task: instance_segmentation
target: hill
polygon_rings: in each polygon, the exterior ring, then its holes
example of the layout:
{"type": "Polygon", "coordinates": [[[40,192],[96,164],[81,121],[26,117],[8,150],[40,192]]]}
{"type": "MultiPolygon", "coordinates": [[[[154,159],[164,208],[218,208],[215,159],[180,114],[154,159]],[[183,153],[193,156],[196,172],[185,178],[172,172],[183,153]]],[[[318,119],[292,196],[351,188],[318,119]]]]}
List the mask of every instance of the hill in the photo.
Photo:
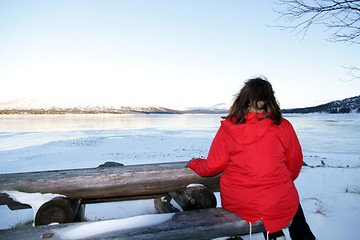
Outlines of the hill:
{"type": "Polygon", "coordinates": [[[283,109],[282,112],[285,113],[333,113],[331,114],[340,113],[360,113],[360,95],[355,97],[347,98],[342,100],[334,101],[316,106],[312,107],[299,108],[287,109],[283,109]]]}

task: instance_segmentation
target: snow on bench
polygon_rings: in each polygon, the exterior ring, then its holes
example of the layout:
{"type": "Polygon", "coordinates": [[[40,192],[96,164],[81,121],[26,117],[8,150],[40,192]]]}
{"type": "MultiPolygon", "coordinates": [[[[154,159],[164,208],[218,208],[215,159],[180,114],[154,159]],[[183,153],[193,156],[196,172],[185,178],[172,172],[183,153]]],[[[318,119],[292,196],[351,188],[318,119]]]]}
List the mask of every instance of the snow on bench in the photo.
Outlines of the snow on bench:
{"type": "MultiPolygon", "coordinates": [[[[219,237],[248,235],[250,227],[248,223],[235,214],[227,211],[221,208],[210,208],[208,209],[196,210],[176,213],[156,214],[132,217],[132,218],[110,220],[85,223],[75,223],[46,226],[42,226],[19,229],[4,230],[0,231],[0,239],[4,240],[11,239],[49,239],[53,240],[64,239],[137,239],[141,240],[152,239],[162,240],[181,239],[213,239],[219,237]]],[[[260,221],[251,225],[252,233],[264,232],[263,223],[260,221]]]]}

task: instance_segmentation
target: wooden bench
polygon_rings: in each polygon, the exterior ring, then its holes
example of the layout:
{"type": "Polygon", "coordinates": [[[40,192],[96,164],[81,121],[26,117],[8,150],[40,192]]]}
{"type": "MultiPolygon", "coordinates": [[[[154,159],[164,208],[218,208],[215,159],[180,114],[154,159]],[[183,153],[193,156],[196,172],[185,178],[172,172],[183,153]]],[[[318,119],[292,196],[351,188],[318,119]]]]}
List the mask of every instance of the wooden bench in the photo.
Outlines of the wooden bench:
{"type": "MultiPolygon", "coordinates": [[[[4,191],[17,191],[29,193],[49,193],[65,195],[65,199],[56,199],[61,202],[70,200],[71,206],[77,207],[81,204],[98,203],[115,201],[145,199],[158,199],[165,196],[170,196],[183,205],[177,193],[185,190],[189,184],[202,184],[210,191],[214,192],[219,191],[219,176],[202,178],[186,167],[187,162],[175,162],[171,163],[148,164],[128,166],[102,167],[87,169],[77,169],[22,173],[0,174],[0,205],[7,205],[14,210],[30,206],[15,202],[4,191]]],[[[183,239],[187,236],[196,239],[210,239],[221,236],[243,235],[249,233],[249,225],[238,216],[221,208],[210,208],[200,210],[180,212],[175,214],[171,219],[161,224],[137,229],[117,231],[100,235],[102,239],[183,239]]],[[[41,226],[0,231],[0,239],[21,239],[25,236],[29,239],[47,238],[54,239],[61,239],[54,231],[58,229],[85,223],[68,223],[51,226],[41,226]]],[[[253,232],[263,232],[263,224],[259,222],[252,226],[253,232]]]]}
{"type": "Polygon", "coordinates": [[[147,199],[165,195],[166,193],[176,191],[183,188],[190,184],[195,183],[202,184],[212,191],[219,191],[219,176],[204,178],[200,177],[191,170],[186,167],[187,162],[174,162],[170,163],[149,164],[126,166],[63,170],[36,172],[0,174],[0,205],[11,205],[15,202],[10,198],[3,191],[13,190],[30,193],[51,193],[64,195],[73,200],[81,199],[81,203],[92,203],[118,201],[124,200],[147,199]]]}

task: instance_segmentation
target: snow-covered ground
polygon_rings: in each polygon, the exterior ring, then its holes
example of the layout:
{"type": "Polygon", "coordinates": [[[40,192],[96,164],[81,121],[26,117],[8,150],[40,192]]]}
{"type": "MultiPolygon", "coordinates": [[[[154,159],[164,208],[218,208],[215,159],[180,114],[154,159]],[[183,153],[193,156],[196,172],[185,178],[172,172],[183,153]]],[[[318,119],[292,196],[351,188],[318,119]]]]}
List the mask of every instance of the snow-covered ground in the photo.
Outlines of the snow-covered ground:
{"type": "MultiPolygon", "coordinates": [[[[95,167],[107,161],[114,161],[129,165],[147,163],[181,161],[189,160],[193,157],[206,156],[213,137],[219,125],[220,115],[72,115],[48,116],[0,116],[0,173],[36,171],[55,169],[63,169],[95,167]]],[[[312,114],[310,115],[293,115],[285,116],[293,123],[303,148],[305,161],[310,167],[304,167],[296,182],[306,216],[311,227],[318,239],[357,239],[360,233],[357,221],[360,215],[360,114],[337,115],[312,114]]],[[[153,200],[143,200],[114,203],[86,205],[86,216],[90,221],[121,218],[129,218],[128,222],[132,221],[134,216],[154,214],[153,200]]],[[[0,206],[0,229],[6,229],[34,218],[32,209],[11,211],[5,206],[0,206]]],[[[258,234],[251,239],[263,239],[262,235],[258,234]]],[[[147,217],[141,217],[142,221],[147,217]]]]}

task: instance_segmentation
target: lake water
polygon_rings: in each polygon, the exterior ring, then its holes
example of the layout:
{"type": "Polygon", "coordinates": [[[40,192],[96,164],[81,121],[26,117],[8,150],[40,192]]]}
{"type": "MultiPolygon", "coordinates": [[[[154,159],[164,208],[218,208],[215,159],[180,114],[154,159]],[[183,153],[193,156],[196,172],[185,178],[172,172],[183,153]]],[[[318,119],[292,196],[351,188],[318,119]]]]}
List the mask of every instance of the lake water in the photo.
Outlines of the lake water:
{"type": "MultiPolygon", "coordinates": [[[[212,139],[220,124],[221,115],[196,114],[192,115],[165,114],[133,115],[114,115],[110,114],[94,115],[0,115],[0,152],[39,146],[52,142],[95,137],[103,137],[116,135],[133,134],[147,136],[165,136],[194,138],[199,137],[212,139]]],[[[348,161],[352,164],[359,161],[360,157],[360,114],[290,114],[284,116],[292,123],[297,133],[305,155],[319,161],[326,159],[331,162],[348,161]]]]}
{"type": "Polygon", "coordinates": [[[360,114],[301,114],[297,115],[284,115],[293,125],[297,133],[305,155],[307,159],[311,158],[326,159],[329,165],[331,161],[333,165],[344,165],[346,163],[352,166],[359,166],[360,154],[360,114]]]}
{"type": "Polygon", "coordinates": [[[125,132],[143,135],[153,134],[155,132],[162,134],[170,133],[178,136],[206,134],[205,136],[211,137],[218,127],[221,119],[221,115],[206,115],[161,114],[133,114],[135,115],[94,114],[84,115],[72,114],[66,115],[0,115],[0,151],[26,147],[47,143],[53,141],[90,137],[95,137],[112,135],[114,132],[123,133],[125,132]]]}

